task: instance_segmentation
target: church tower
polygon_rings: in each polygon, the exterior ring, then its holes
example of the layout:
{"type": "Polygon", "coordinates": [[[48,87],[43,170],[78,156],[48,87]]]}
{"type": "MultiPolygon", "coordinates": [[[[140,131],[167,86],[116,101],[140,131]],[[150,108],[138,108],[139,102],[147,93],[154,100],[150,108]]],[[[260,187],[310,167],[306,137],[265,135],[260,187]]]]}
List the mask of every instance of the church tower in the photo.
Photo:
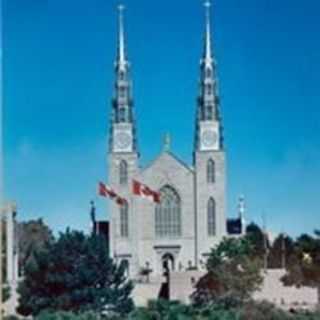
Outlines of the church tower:
{"type": "Polygon", "coordinates": [[[225,155],[223,141],[223,136],[221,119],[219,111],[219,102],[216,71],[216,65],[212,49],[211,36],[210,1],[205,4],[206,10],[206,20],[203,56],[200,63],[200,91],[197,104],[196,123],[194,150],[196,216],[196,253],[197,263],[204,261],[211,248],[226,234],[225,203],[225,155]]]}
{"type": "MultiPolygon", "coordinates": [[[[109,142],[109,155],[108,159],[109,171],[109,182],[112,188],[125,199],[130,199],[130,189],[132,177],[136,174],[138,163],[138,155],[134,114],[133,110],[132,85],[130,75],[130,65],[126,53],[123,14],[124,7],[119,5],[119,21],[118,40],[117,57],[115,63],[115,85],[114,96],[112,102],[112,109],[109,142]]],[[[128,260],[131,250],[132,236],[132,213],[133,209],[129,201],[125,204],[120,206],[113,202],[110,203],[111,223],[110,237],[111,251],[111,255],[122,260],[128,260]]]]}

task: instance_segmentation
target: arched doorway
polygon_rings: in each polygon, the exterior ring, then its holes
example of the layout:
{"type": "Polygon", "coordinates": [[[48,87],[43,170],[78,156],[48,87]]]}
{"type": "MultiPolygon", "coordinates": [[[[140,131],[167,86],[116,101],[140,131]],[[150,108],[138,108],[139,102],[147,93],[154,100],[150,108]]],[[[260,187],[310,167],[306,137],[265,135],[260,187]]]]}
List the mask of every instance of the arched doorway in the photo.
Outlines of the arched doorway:
{"type": "Polygon", "coordinates": [[[174,256],[170,253],[165,253],[162,257],[162,264],[163,272],[167,271],[165,270],[174,271],[175,269],[175,261],[174,256]]]}

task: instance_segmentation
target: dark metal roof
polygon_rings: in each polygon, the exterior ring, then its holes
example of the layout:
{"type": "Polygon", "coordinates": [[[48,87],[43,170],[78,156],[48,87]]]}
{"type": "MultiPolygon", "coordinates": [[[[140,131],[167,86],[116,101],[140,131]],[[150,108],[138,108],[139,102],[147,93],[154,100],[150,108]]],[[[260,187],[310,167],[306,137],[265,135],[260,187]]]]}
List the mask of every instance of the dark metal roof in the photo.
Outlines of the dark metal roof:
{"type": "Polygon", "coordinates": [[[240,235],[242,232],[242,223],[240,218],[236,218],[234,219],[228,219],[227,222],[227,233],[231,235],[240,235]]]}

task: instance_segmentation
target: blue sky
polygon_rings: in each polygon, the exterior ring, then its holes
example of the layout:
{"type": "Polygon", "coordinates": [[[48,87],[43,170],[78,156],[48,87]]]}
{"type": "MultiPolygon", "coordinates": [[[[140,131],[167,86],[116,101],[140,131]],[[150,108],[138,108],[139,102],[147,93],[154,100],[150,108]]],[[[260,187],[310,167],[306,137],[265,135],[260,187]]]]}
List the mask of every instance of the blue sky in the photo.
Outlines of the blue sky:
{"type": "MultiPolygon", "coordinates": [[[[4,0],[4,95],[5,169],[6,196],[18,202],[20,219],[42,217],[54,230],[62,230],[68,225],[74,228],[89,229],[89,200],[95,197],[96,182],[106,177],[107,137],[114,75],[113,66],[116,51],[117,1],[97,0],[27,0],[4,0]]],[[[217,60],[228,165],[228,216],[235,215],[237,198],[241,193],[246,196],[248,220],[255,220],[260,223],[262,214],[266,214],[268,227],[275,233],[284,230],[294,235],[319,228],[320,128],[320,65],[319,18],[320,2],[316,0],[301,1],[295,0],[272,1],[268,0],[216,0],[213,8],[214,26],[214,49],[217,60]]],[[[204,13],[201,1],[168,1],[126,0],[126,23],[129,57],[132,64],[135,106],[138,123],[138,136],[143,165],[152,160],[161,151],[163,135],[167,132],[171,133],[173,153],[191,163],[194,128],[194,117],[198,90],[199,62],[203,45],[204,13]]],[[[107,207],[104,199],[97,199],[98,217],[103,219],[107,218],[107,207]]]]}

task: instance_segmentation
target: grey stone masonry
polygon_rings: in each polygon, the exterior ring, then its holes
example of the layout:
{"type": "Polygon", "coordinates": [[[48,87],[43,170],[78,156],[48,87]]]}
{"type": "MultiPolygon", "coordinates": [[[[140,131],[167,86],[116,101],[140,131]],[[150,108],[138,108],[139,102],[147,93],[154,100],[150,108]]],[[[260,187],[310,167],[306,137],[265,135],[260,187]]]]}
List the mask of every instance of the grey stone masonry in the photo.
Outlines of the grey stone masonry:
{"type": "Polygon", "coordinates": [[[219,242],[226,234],[225,200],[225,155],[224,151],[210,151],[202,152],[200,151],[195,153],[195,168],[196,204],[197,228],[196,226],[197,234],[197,262],[204,261],[211,248],[219,242]],[[215,235],[211,236],[208,233],[208,202],[212,197],[215,202],[215,212],[216,230],[215,235]],[[210,159],[214,161],[215,167],[215,179],[214,183],[208,183],[207,178],[207,164],[210,159]]]}
{"type": "Polygon", "coordinates": [[[220,115],[215,61],[212,48],[210,12],[210,6],[206,5],[206,18],[204,51],[200,65],[200,73],[199,90],[195,123],[193,159],[193,167],[186,164],[175,156],[170,150],[170,143],[167,137],[164,149],[152,163],[144,168],[140,169],[133,104],[130,70],[125,48],[122,6],[119,15],[119,30],[118,53],[116,61],[115,94],[112,104],[109,143],[108,169],[109,175],[108,183],[127,203],[125,209],[114,202],[110,200],[110,246],[112,256],[119,261],[126,260],[130,277],[137,277],[142,268],[151,269],[154,276],[159,276],[168,268],[175,272],[183,272],[203,266],[209,252],[226,234],[225,194],[226,190],[226,163],[223,145],[222,122],[220,115]],[[132,183],[133,178],[151,190],[159,194],[160,202],[156,203],[144,197],[132,195],[132,183]]]}

